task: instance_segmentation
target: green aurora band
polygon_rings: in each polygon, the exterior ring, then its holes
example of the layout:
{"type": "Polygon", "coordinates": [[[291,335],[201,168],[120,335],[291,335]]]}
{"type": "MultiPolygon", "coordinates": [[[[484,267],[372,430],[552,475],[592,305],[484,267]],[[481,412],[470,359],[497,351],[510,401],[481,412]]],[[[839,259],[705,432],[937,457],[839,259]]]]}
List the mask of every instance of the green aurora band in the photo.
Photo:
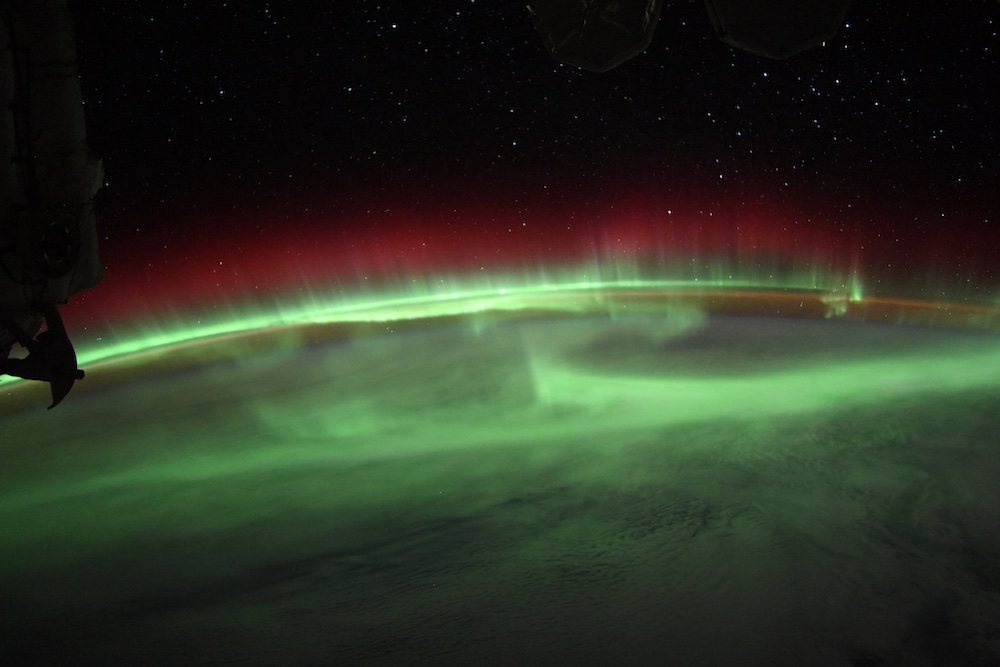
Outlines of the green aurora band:
{"type": "MultiPolygon", "coordinates": [[[[841,271],[831,267],[804,267],[777,260],[734,261],[730,259],[690,260],[664,257],[642,260],[624,255],[616,258],[603,257],[584,264],[542,269],[529,268],[513,271],[483,271],[479,274],[383,278],[365,276],[351,285],[313,285],[305,280],[301,285],[266,296],[179,307],[168,304],[147,305],[147,311],[104,323],[101,330],[76,333],[79,362],[84,366],[183,344],[275,328],[315,324],[404,321],[499,311],[515,311],[538,307],[575,312],[590,308],[608,292],[660,292],[664,294],[718,290],[737,290],[741,292],[799,292],[820,295],[831,305],[827,316],[843,314],[847,302],[861,302],[863,289],[857,271],[841,271]]],[[[16,381],[8,378],[0,378],[0,384],[16,381]]]]}
{"type": "MultiPolygon", "coordinates": [[[[649,263],[629,259],[610,261],[606,258],[585,264],[554,269],[487,272],[472,276],[443,276],[364,282],[353,290],[342,287],[300,287],[296,293],[277,292],[267,298],[157,311],[130,323],[107,323],[103,331],[76,335],[80,365],[100,371],[102,365],[132,360],[168,357],[181,348],[193,350],[213,341],[233,344],[233,355],[248,351],[236,342],[263,332],[291,332],[304,326],[381,324],[383,332],[408,322],[424,323],[447,318],[463,318],[477,328],[498,314],[607,314],[613,317],[641,312],[721,312],[708,302],[733,296],[766,301],[770,298],[817,303],[824,318],[848,316],[898,323],[927,323],[927,318],[912,317],[911,309],[897,308],[891,318],[884,311],[874,315],[865,312],[867,305],[894,301],[865,298],[858,272],[814,267],[804,268],[777,261],[748,263],[721,260],[683,262],[661,258],[649,263]],[[670,273],[670,278],[653,277],[670,273]],[[645,299],[645,304],[628,303],[645,299]]],[[[991,330],[1000,320],[1000,314],[992,307],[981,307],[954,319],[955,305],[909,302],[945,314],[930,323],[991,330]]],[[[309,344],[291,335],[282,338],[284,347],[309,344]]],[[[0,376],[0,386],[19,384],[20,380],[0,376]]],[[[796,314],[787,307],[772,309],[774,315],[796,314]]]]}

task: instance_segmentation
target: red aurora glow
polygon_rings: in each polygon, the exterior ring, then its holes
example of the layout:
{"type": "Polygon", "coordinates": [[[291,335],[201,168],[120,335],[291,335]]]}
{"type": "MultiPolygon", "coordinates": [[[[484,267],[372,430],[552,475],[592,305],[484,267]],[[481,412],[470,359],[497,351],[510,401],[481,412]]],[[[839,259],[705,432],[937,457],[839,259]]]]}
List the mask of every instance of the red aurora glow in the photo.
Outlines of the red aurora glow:
{"type": "Polygon", "coordinates": [[[362,285],[400,284],[438,274],[461,275],[624,259],[709,262],[724,258],[749,265],[759,261],[776,261],[844,274],[857,273],[868,292],[919,291],[938,285],[985,284],[992,258],[983,257],[976,229],[955,228],[909,236],[889,223],[871,224],[881,216],[888,220],[887,211],[850,209],[848,214],[822,202],[793,205],[758,202],[720,202],[705,194],[683,196],[633,196],[582,205],[536,200],[449,198],[449,203],[421,204],[404,197],[393,198],[398,202],[333,210],[328,206],[300,206],[296,214],[277,208],[249,213],[162,214],[162,220],[145,220],[144,233],[134,238],[102,238],[102,253],[107,269],[106,281],[70,304],[68,320],[82,323],[153,316],[159,311],[222,304],[233,299],[269,298],[316,287],[350,290],[362,285]]]}

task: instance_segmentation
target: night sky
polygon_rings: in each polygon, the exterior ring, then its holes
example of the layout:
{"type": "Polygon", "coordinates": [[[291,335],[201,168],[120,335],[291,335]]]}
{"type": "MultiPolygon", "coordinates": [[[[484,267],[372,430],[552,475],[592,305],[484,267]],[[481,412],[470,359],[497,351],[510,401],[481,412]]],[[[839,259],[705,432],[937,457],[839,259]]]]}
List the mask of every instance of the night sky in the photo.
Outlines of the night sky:
{"type": "Polygon", "coordinates": [[[70,328],[97,332],[105,320],[153,317],[157,312],[324,284],[343,289],[369,281],[562,263],[619,253],[680,256],[707,262],[720,255],[795,256],[798,262],[834,263],[859,274],[867,294],[991,302],[998,284],[997,187],[1000,105],[1000,2],[855,3],[835,40],[785,61],[772,61],[733,49],[716,39],[702,2],[666,2],[650,49],[611,72],[596,74],[560,65],[547,56],[522,2],[475,1],[333,3],[164,2],[155,3],[77,3],[74,8],[90,141],[105,162],[107,184],[97,203],[106,281],[69,305],[70,328]]]}

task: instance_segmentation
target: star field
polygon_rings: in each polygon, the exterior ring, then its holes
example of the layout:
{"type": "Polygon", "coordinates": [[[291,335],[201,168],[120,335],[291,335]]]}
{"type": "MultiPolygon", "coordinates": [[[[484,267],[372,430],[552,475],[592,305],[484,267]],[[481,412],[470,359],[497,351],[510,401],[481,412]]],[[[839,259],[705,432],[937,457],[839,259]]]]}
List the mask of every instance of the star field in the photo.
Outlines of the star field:
{"type": "Polygon", "coordinates": [[[104,158],[108,184],[98,204],[108,281],[86,299],[124,305],[207,290],[214,294],[256,290],[318,274],[346,282],[381,272],[483,269],[526,261],[544,263],[615,247],[649,252],[650,239],[673,239],[673,250],[734,252],[750,246],[773,253],[791,244],[822,257],[852,257],[872,289],[933,298],[991,299],[996,286],[998,129],[997,58],[1000,11],[996,3],[854,5],[835,40],[785,61],[770,61],[729,47],[716,39],[701,1],[666,4],[650,49],[611,72],[598,75],[558,64],[546,54],[522,5],[476,1],[423,3],[383,2],[320,8],[281,3],[171,2],[135,9],[114,2],[75,8],[91,143],[104,158]]]}

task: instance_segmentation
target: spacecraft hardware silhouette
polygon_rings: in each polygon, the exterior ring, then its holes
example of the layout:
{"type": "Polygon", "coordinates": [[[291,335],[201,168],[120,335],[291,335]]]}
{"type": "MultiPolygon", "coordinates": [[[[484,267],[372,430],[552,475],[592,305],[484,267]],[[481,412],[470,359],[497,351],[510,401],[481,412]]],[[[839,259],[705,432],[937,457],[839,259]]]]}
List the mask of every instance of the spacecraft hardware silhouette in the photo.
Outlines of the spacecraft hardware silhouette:
{"type": "MultiPolygon", "coordinates": [[[[599,72],[610,70],[649,47],[664,0],[532,0],[528,8],[535,26],[550,54],[560,62],[599,72]]],[[[705,0],[706,9],[719,38],[734,47],[765,57],[783,59],[832,39],[843,22],[852,0],[705,0]]]]}
{"type": "Polygon", "coordinates": [[[0,213],[0,373],[50,383],[53,407],[61,401],[83,374],[57,308],[71,296],[96,285],[104,276],[99,256],[93,200],[103,181],[102,164],[88,149],[72,22],[66,0],[0,0],[0,213]],[[27,356],[11,356],[19,345],[27,356]]]}

